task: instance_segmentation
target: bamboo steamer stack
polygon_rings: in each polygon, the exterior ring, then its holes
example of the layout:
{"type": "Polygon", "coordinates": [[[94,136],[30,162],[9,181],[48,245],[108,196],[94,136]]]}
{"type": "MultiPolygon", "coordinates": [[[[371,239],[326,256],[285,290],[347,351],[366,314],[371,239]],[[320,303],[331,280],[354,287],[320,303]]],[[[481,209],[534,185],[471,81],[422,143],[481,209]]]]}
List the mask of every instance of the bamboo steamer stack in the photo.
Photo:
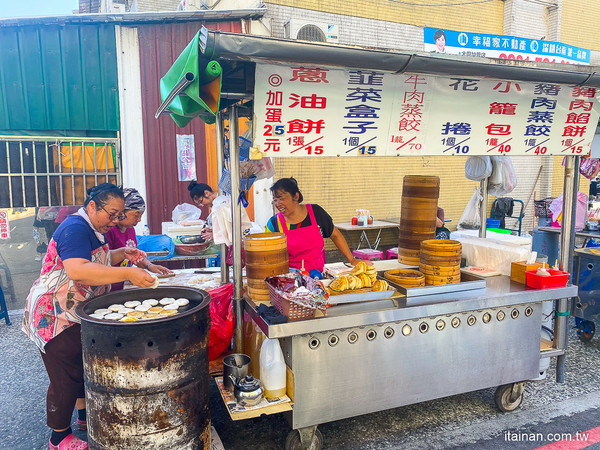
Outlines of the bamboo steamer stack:
{"type": "Polygon", "coordinates": [[[270,300],[268,287],[264,280],[265,278],[277,275],[285,274],[289,272],[289,263],[286,236],[282,233],[259,233],[247,235],[244,239],[244,253],[246,268],[246,274],[248,289],[248,293],[252,299],[260,301],[266,301],[270,300]]]}
{"type": "Polygon", "coordinates": [[[408,175],[404,177],[401,208],[401,216],[399,230],[398,259],[400,263],[416,266],[420,263],[420,246],[422,241],[434,239],[435,235],[440,178],[435,176],[418,176],[408,175]]]}
{"type": "Polygon", "coordinates": [[[454,240],[434,240],[426,240],[421,242],[420,270],[425,276],[426,285],[437,285],[459,283],[461,277],[460,268],[460,264],[462,249],[462,244],[454,240]]]}

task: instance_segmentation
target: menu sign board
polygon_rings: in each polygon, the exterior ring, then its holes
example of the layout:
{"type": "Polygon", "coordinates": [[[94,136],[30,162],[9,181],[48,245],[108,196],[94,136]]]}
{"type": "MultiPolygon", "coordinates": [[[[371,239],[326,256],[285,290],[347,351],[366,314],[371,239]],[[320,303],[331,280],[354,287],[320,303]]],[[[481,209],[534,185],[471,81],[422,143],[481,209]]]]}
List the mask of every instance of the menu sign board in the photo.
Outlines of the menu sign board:
{"type": "Polygon", "coordinates": [[[469,77],[447,77],[410,73],[399,74],[380,71],[309,66],[290,66],[271,64],[257,64],[254,103],[255,119],[254,142],[266,156],[278,157],[466,155],[588,155],[600,111],[596,88],[469,77]]]}

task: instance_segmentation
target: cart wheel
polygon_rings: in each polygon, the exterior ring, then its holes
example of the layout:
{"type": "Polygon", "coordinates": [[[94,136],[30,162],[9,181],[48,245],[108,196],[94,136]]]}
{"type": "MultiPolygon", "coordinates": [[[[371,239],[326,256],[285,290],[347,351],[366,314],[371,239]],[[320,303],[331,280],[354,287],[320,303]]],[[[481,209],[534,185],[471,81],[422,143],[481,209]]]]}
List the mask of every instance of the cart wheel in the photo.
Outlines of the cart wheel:
{"type": "MultiPolygon", "coordinates": [[[[288,435],[286,439],[285,446],[285,450],[301,450],[303,449],[300,437],[299,430],[292,430],[288,435]]],[[[323,445],[323,437],[320,431],[316,429],[310,446],[307,450],[321,450],[323,445]]]]}
{"type": "Polygon", "coordinates": [[[577,333],[579,338],[582,342],[588,342],[592,339],[595,334],[595,322],[582,320],[579,325],[577,333]]]}
{"type": "Polygon", "coordinates": [[[496,390],[494,398],[497,407],[503,412],[511,412],[519,408],[523,400],[523,395],[525,383],[521,382],[519,383],[515,383],[499,386],[496,390]]]}

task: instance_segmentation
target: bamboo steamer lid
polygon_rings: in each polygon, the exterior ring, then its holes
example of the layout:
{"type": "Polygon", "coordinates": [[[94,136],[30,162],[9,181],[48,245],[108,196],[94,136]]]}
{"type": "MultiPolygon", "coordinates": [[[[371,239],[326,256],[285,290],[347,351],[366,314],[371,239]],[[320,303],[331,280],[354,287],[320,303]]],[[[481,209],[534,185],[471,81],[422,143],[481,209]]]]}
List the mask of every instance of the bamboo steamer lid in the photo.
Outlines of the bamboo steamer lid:
{"type": "Polygon", "coordinates": [[[420,255],[420,241],[416,239],[411,239],[399,238],[398,243],[399,247],[400,247],[406,250],[413,250],[419,253],[420,255]]]}
{"type": "Polygon", "coordinates": [[[244,247],[245,251],[252,250],[259,251],[286,250],[287,252],[287,241],[285,238],[285,234],[281,233],[270,233],[260,233],[250,234],[244,237],[244,247]]]}
{"type": "Polygon", "coordinates": [[[406,219],[422,221],[429,221],[433,220],[435,222],[437,215],[437,206],[432,207],[431,209],[417,208],[413,208],[402,206],[401,211],[401,219],[406,219]]]}
{"type": "Polygon", "coordinates": [[[248,287],[248,293],[250,297],[254,300],[259,301],[270,301],[270,296],[267,290],[267,292],[266,292],[262,289],[258,289],[258,290],[248,287]]]}
{"type": "Polygon", "coordinates": [[[398,256],[398,261],[403,264],[411,266],[418,266],[420,261],[418,257],[409,257],[401,255],[398,256]]]}
{"type": "Polygon", "coordinates": [[[403,196],[401,200],[401,205],[403,209],[405,207],[411,209],[425,209],[430,210],[435,207],[437,213],[437,208],[438,198],[429,198],[411,197],[409,196],[405,197],[403,196]]]}
{"type": "Polygon", "coordinates": [[[419,259],[420,255],[420,250],[416,249],[407,249],[398,247],[398,254],[406,257],[419,259]]]}
{"type": "Polygon", "coordinates": [[[460,266],[451,266],[447,267],[441,266],[435,266],[423,264],[419,264],[419,269],[423,274],[428,275],[445,276],[460,275],[460,266]]]}
{"type": "Polygon", "coordinates": [[[452,266],[459,266],[461,261],[461,256],[433,256],[421,253],[420,260],[421,264],[431,265],[436,266],[443,266],[447,267],[452,266]]]}
{"type": "Polygon", "coordinates": [[[439,198],[440,177],[435,176],[408,175],[403,177],[403,191],[402,196],[405,197],[430,198],[439,198]]]}
{"type": "Polygon", "coordinates": [[[433,257],[459,257],[463,254],[460,250],[452,251],[435,251],[427,249],[423,249],[422,245],[420,250],[422,255],[425,255],[433,257]]]}
{"type": "Polygon", "coordinates": [[[425,277],[420,271],[408,269],[396,269],[384,272],[384,278],[395,283],[405,287],[416,287],[425,286],[425,277]]]}
{"type": "Polygon", "coordinates": [[[425,275],[426,285],[437,285],[452,284],[459,283],[461,279],[461,275],[447,276],[425,275]]]}
{"type": "Polygon", "coordinates": [[[440,251],[442,252],[447,251],[451,251],[462,250],[462,245],[459,241],[446,239],[434,239],[432,240],[423,241],[421,245],[423,249],[434,251],[440,251]]]}
{"type": "Polygon", "coordinates": [[[435,235],[436,225],[435,219],[429,220],[418,220],[404,217],[400,219],[399,228],[400,232],[409,233],[432,233],[433,237],[427,239],[434,239],[435,235]]]}

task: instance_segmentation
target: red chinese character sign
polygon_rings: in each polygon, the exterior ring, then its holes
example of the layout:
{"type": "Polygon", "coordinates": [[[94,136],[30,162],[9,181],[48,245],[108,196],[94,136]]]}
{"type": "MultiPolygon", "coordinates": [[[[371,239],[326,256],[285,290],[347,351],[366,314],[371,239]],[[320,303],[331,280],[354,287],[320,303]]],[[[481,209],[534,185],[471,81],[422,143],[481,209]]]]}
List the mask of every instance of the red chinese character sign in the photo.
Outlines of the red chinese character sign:
{"type": "Polygon", "coordinates": [[[0,239],[10,239],[10,233],[9,220],[7,211],[0,211],[0,239]]]}
{"type": "Polygon", "coordinates": [[[506,154],[513,155],[585,155],[589,153],[600,110],[596,88],[539,83],[460,77],[444,77],[411,73],[399,74],[369,70],[257,64],[255,90],[255,143],[266,156],[390,156],[506,154]]]}

